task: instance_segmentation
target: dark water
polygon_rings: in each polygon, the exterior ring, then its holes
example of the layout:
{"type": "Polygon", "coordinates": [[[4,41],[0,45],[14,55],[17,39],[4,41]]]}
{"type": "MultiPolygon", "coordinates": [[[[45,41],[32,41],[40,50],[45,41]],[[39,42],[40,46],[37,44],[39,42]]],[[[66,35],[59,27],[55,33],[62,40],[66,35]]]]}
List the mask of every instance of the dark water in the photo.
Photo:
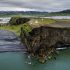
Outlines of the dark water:
{"type": "Polygon", "coordinates": [[[31,59],[28,55],[21,52],[10,52],[4,53],[0,53],[0,70],[70,70],[70,49],[66,49],[61,51],[60,52],[58,56],[57,56],[56,60],[52,59],[47,61],[47,62],[43,64],[39,63],[36,59],[31,59]]]}

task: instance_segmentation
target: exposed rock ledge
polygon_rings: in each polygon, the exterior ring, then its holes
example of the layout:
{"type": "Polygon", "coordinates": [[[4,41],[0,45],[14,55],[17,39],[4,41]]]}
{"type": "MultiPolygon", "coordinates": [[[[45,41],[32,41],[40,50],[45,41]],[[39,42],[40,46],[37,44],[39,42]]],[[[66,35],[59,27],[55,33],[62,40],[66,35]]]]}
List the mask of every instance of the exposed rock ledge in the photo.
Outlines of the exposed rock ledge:
{"type": "Polygon", "coordinates": [[[37,28],[32,29],[32,31],[28,34],[27,35],[23,29],[22,27],[21,30],[21,39],[24,44],[25,42],[25,44],[27,47],[29,52],[31,52],[33,56],[38,56],[40,62],[44,63],[46,59],[47,61],[47,59],[52,57],[50,56],[56,54],[56,48],[59,47],[64,47],[64,45],[69,45],[70,43],[70,27],[62,27],[64,28],[60,27],[54,27],[46,26],[42,26],[37,28]]]}

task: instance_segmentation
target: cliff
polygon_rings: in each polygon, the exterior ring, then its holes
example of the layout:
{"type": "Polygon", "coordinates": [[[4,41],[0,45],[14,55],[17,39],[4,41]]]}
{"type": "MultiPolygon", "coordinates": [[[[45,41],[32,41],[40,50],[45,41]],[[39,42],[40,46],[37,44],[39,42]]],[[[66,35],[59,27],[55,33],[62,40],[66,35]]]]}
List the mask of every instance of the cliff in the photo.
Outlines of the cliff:
{"type": "Polygon", "coordinates": [[[28,50],[33,56],[37,56],[40,62],[43,62],[41,63],[46,62],[44,61],[50,58],[52,58],[53,55],[57,54],[56,48],[60,47],[64,47],[64,45],[67,45],[67,47],[70,43],[70,27],[66,26],[61,27],[61,25],[57,27],[58,26],[54,27],[56,26],[52,27],[54,26],[50,26],[53,25],[55,25],[56,24],[53,24],[45,26],[43,26],[32,28],[31,31],[30,30],[27,34],[22,26],[21,31],[21,36],[20,36],[23,43],[27,46],[28,50]]]}

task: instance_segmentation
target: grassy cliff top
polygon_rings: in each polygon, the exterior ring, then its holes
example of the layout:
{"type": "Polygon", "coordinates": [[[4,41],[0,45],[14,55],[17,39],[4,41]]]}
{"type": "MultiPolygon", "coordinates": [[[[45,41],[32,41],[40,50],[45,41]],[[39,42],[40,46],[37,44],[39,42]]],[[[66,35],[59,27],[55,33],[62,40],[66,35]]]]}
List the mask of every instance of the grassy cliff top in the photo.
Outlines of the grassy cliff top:
{"type": "Polygon", "coordinates": [[[29,21],[29,25],[33,28],[36,28],[42,26],[47,26],[47,24],[51,24],[56,22],[57,21],[53,19],[43,18],[36,18],[38,19],[34,18],[36,19],[32,19],[29,21]]]}
{"type": "Polygon", "coordinates": [[[47,25],[50,27],[61,28],[69,29],[68,28],[70,29],[70,19],[59,19],[55,21],[57,22],[55,23],[47,25]]]}
{"type": "Polygon", "coordinates": [[[32,19],[27,23],[23,24],[23,28],[25,32],[30,32],[33,28],[37,28],[41,26],[45,26],[57,28],[70,28],[70,20],[68,19],[61,19],[63,20],[59,19],[57,20],[45,18],[36,18],[38,19],[34,18],[36,19],[32,19]]]}

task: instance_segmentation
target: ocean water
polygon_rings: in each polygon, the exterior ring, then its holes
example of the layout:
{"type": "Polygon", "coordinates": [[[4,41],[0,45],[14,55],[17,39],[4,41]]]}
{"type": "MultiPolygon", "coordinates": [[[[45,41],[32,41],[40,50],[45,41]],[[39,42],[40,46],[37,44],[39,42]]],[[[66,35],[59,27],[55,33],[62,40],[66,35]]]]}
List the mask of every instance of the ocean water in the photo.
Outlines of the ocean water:
{"type": "Polygon", "coordinates": [[[52,16],[50,17],[45,17],[43,18],[47,18],[58,19],[70,19],[70,16],[52,16]]]}
{"type": "Polygon", "coordinates": [[[25,54],[22,52],[8,52],[0,53],[0,70],[70,70],[70,49],[66,49],[59,51],[59,55],[57,57],[56,55],[56,59],[57,60],[53,59],[47,61],[43,64],[39,63],[37,59],[31,58],[30,55],[26,54],[25,54]]]}
{"type": "Polygon", "coordinates": [[[0,17],[0,23],[5,23],[10,22],[8,21],[12,18],[10,17],[0,17]]]}

